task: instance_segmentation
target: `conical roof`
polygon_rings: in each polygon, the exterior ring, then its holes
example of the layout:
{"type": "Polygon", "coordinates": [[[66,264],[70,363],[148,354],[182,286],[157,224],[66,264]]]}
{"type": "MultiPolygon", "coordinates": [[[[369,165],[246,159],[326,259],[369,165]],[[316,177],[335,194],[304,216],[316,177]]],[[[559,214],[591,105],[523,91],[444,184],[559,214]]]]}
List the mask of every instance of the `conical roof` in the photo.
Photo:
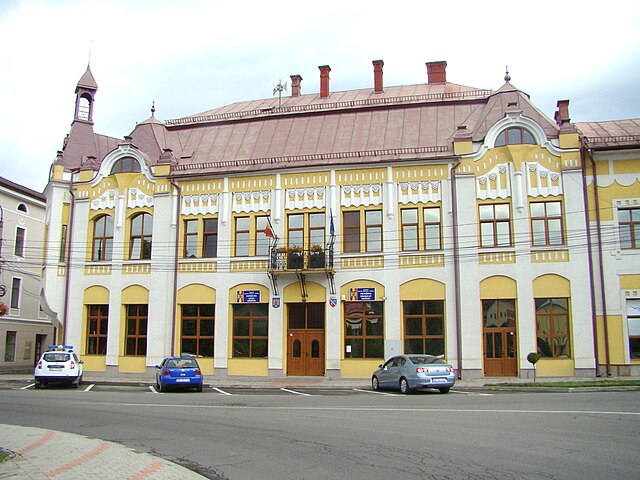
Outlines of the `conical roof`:
{"type": "Polygon", "coordinates": [[[79,88],[82,88],[92,90],[97,90],[98,86],[94,78],[89,65],[87,65],[87,69],[81,78],[78,82],[76,90],[76,94],[79,88]]]}

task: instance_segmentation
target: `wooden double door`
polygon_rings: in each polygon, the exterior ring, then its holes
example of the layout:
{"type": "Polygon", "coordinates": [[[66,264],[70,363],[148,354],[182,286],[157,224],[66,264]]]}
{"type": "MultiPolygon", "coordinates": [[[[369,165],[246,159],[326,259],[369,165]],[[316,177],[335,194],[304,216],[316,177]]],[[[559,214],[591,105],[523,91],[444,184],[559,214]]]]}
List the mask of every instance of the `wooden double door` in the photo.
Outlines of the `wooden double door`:
{"type": "Polygon", "coordinates": [[[325,372],[325,303],[287,303],[288,324],[287,335],[287,375],[294,376],[323,376],[325,372]]]}
{"type": "Polygon", "coordinates": [[[517,342],[516,319],[515,300],[504,300],[483,300],[483,328],[484,350],[484,376],[517,376],[518,371],[517,358],[517,342]]]}

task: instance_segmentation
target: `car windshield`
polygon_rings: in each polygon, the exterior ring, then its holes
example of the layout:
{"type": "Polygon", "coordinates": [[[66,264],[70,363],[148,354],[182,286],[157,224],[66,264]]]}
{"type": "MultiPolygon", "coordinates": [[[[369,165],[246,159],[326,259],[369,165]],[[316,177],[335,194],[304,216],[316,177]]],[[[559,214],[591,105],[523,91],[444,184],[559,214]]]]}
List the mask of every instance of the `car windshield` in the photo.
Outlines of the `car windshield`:
{"type": "Polygon", "coordinates": [[[173,359],[167,360],[166,364],[166,368],[196,368],[198,367],[197,363],[194,359],[186,358],[184,359],[173,359]]]}
{"type": "Polygon", "coordinates": [[[433,364],[445,364],[444,360],[441,359],[436,357],[430,356],[413,356],[409,357],[412,363],[416,365],[433,364]]]}
{"type": "Polygon", "coordinates": [[[65,362],[69,360],[69,354],[67,353],[62,353],[52,352],[50,353],[45,353],[43,359],[47,362],[65,362]]]}

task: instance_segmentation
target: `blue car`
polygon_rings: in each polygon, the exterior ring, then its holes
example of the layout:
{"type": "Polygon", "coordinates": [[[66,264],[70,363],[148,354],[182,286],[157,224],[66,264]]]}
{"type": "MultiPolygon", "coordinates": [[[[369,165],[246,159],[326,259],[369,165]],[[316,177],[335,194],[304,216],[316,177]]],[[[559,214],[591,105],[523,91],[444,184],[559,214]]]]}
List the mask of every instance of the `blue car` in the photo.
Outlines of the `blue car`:
{"type": "Polygon", "coordinates": [[[455,373],[454,368],[439,357],[428,355],[398,355],[389,359],[372,374],[372,388],[377,391],[384,388],[397,389],[406,394],[418,388],[436,388],[445,395],[455,383],[455,373]]]}
{"type": "Polygon", "coordinates": [[[202,392],[203,388],[203,377],[202,372],[195,358],[193,357],[166,357],[160,364],[156,366],[156,387],[158,391],[165,392],[169,387],[174,388],[195,388],[197,392],[202,392]]]}

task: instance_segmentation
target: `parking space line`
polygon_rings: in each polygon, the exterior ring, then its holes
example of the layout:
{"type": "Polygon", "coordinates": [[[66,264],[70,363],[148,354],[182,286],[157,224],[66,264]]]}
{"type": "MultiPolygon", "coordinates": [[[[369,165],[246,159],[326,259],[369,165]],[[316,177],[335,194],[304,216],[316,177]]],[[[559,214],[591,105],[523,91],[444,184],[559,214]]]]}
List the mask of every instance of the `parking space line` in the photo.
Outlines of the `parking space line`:
{"type": "Polygon", "coordinates": [[[494,394],[488,393],[481,393],[465,391],[454,390],[450,390],[450,393],[454,393],[470,395],[475,396],[494,396],[494,394]]]}
{"type": "Polygon", "coordinates": [[[21,387],[21,390],[24,390],[32,387],[36,384],[34,383],[32,383],[24,387],[21,387]]]}
{"type": "Polygon", "coordinates": [[[155,394],[159,394],[161,393],[157,391],[154,386],[151,385],[148,387],[151,392],[155,394]]]}
{"type": "Polygon", "coordinates": [[[369,390],[359,389],[355,388],[352,390],[359,392],[374,394],[384,395],[389,396],[402,396],[397,394],[384,392],[369,390]]]}
{"type": "Polygon", "coordinates": [[[222,389],[215,387],[210,387],[214,390],[221,394],[227,395],[231,396],[232,395],[234,395],[230,393],[222,390],[222,389]]]}
{"type": "Polygon", "coordinates": [[[280,388],[281,391],[283,391],[294,394],[302,396],[315,396],[317,395],[312,395],[307,393],[299,392],[285,388],[280,388]]]}
{"type": "Polygon", "coordinates": [[[87,386],[84,390],[86,392],[88,392],[92,390],[95,385],[96,384],[91,384],[87,386]]]}

